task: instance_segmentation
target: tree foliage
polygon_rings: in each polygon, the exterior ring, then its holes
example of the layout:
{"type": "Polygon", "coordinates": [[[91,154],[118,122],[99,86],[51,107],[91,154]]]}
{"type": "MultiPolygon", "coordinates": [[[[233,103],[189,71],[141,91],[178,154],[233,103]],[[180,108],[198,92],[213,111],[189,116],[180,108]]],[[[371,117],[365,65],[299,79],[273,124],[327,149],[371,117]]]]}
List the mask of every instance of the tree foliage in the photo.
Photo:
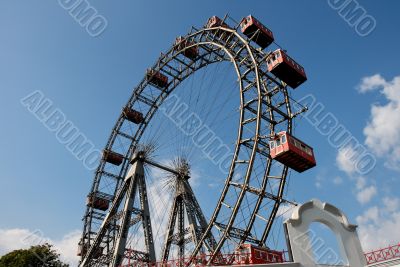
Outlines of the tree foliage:
{"type": "Polygon", "coordinates": [[[0,258],[0,267],[40,267],[44,266],[49,267],[68,267],[69,265],[62,262],[59,260],[60,255],[54,250],[52,245],[47,243],[42,245],[33,246],[28,249],[22,249],[13,251],[5,255],[0,258]]]}

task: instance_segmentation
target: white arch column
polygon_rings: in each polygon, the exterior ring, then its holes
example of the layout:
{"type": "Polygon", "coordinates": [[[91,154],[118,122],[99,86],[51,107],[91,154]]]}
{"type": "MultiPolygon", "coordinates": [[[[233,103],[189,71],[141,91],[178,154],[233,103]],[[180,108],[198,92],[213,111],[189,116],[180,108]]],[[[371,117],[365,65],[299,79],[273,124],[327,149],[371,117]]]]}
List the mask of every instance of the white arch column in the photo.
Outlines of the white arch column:
{"type": "MultiPolygon", "coordinates": [[[[296,208],[292,214],[291,218],[284,223],[289,250],[292,260],[306,266],[319,266],[315,261],[310,236],[311,235],[310,226],[312,222],[319,222],[325,225],[333,231],[338,241],[338,245],[342,260],[342,265],[354,267],[362,267],[366,266],[366,262],[356,230],[357,226],[349,223],[347,218],[341,210],[328,203],[324,203],[314,199],[296,208]]],[[[331,248],[333,254],[334,252],[331,248]]]]}

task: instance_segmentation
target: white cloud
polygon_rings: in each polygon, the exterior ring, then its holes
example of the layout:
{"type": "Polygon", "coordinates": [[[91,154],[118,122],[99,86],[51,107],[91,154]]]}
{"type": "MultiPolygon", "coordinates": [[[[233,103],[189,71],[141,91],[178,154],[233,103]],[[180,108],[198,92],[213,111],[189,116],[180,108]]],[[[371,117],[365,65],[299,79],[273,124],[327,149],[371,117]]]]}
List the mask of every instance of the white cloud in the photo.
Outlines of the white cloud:
{"type": "Polygon", "coordinates": [[[29,230],[25,229],[1,229],[0,232],[0,254],[2,255],[9,252],[13,250],[20,249],[28,248],[32,245],[30,239],[28,239],[29,237],[33,240],[39,240],[41,239],[39,235],[39,233],[30,232],[29,230]]]}
{"type": "Polygon", "coordinates": [[[64,261],[70,263],[71,266],[77,266],[79,261],[79,257],[77,255],[77,245],[82,234],[82,232],[78,230],[76,230],[64,236],[61,240],[57,241],[57,239],[54,243],[56,248],[60,251],[61,257],[64,261]]]}
{"type": "Polygon", "coordinates": [[[369,148],[372,151],[386,160],[386,166],[392,169],[400,170],[399,166],[400,160],[400,76],[395,77],[392,81],[387,81],[379,75],[373,75],[373,76],[363,78],[358,88],[359,91],[364,93],[373,90],[379,90],[388,101],[384,104],[373,104],[371,107],[370,119],[364,129],[365,143],[369,148]]]}
{"type": "Polygon", "coordinates": [[[363,214],[363,215],[357,217],[356,220],[358,224],[362,225],[370,223],[378,224],[379,220],[379,210],[377,206],[373,206],[365,211],[363,214]]]}
{"type": "Polygon", "coordinates": [[[357,193],[357,200],[360,202],[358,203],[364,204],[368,203],[377,193],[377,190],[375,186],[370,186],[363,189],[357,193]]]}
{"type": "Polygon", "coordinates": [[[381,208],[374,206],[365,211],[362,215],[357,217],[357,222],[359,225],[358,231],[364,251],[369,251],[378,248],[382,248],[392,244],[397,244],[400,239],[400,222],[400,212],[398,204],[400,200],[398,198],[384,200],[381,208]],[[392,209],[396,207],[395,211],[392,209]]]}
{"type": "Polygon", "coordinates": [[[212,188],[216,188],[217,187],[221,185],[217,183],[208,183],[208,187],[212,188]]]}
{"type": "MultiPolygon", "coordinates": [[[[344,171],[353,182],[355,182],[355,190],[356,198],[359,203],[364,204],[368,203],[377,193],[377,189],[374,185],[369,186],[366,177],[360,176],[355,176],[356,170],[355,163],[354,159],[357,152],[353,148],[351,145],[339,149],[336,159],[337,165],[340,170],[344,171]]],[[[336,182],[340,182],[340,180],[336,181],[336,182]]]]}
{"type": "Polygon", "coordinates": [[[349,176],[353,174],[356,170],[355,163],[353,159],[352,161],[352,156],[353,156],[355,152],[353,148],[350,145],[339,149],[336,159],[336,162],[339,169],[343,171],[349,175],[349,176]]]}
{"type": "Polygon", "coordinates": [[[321,175],[317,175],[315,179],[315,184],[316,188],[321,188],[322,186],[322,184],[324,180],[322,176],[321,175]]]}
{"type": "Polygon", "coordinates": [[[0,255],[3,255],[17,249],[26,249],[31,246],[43,244],[47,242],[53,245],[57,251],[61,256],[62,261],[68,263],[72,266],[77,266],[80,259],[76,256],[78,245],[79,239],[81,235],[81,232],[77,230],[71,232],[67,234],[58,240],[52,240],[44,236],[43,232],[39,230],[32,231],[27,229],[0,229],[0,255]]]}
{"type": "Polygon", "coordinates": [[[387,211],[390,212],[394,212],[399,209],[399,206],[400,202],[398,198],[394,198],[384,197],[383,200],[382,200],[385,206],[387,211]]]}
{"type": "Polygon", "coordinates": [[[365,177],[360,176],[356,178],[356,188],[357,190],[361,190],[365,187],[367,182],[365,177]]]}
{"type": "Polygon", "coordinates": [[[367,77],[362,78],[361,82],[357,87],[357,89],[358,91],[363,93],[374,90],[386,85],[386,82],[384,78],[379,74],[375,74],[375,75],[367,77]]]}
{"type": "Polygon", "coordinates": [[[338,176],[337,176],[333,179],[333,183],[336,185],[340,185],[344,182],[343,181],[342,177],[338,176]]]}

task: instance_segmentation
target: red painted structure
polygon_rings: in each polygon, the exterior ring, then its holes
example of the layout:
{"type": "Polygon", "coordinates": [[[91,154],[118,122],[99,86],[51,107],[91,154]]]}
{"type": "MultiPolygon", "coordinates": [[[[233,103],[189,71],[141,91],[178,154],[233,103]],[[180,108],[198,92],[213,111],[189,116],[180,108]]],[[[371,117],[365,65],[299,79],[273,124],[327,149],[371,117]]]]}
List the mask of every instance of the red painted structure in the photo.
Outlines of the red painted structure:
{"type": "Polygon", "coordinates": [[[207,22],[207,26],[205,27],[210,28],[217,27],[221,26],[227,28],[229,28],[227,24],[222,21],[222,19],[216,16],[213,16],[209,18],[207,22]]]}
{"type": "Polygon", "coordinates": [[[120,154],[109,150],[104,150],[103,153],[103,159],[107,162],[118,166],[122,163],[123,159],[123,155],[120,154]]]}
{"type": "Polygon", "coordinates": [[[87,198],[87,206],[104,211],[106,211],[109,207],[109,202],[107,199],[97,196],[93,195],[89,195],[87,198]]]}
{"type": "MultiPolygon", "coordinates": [[[[251,245],[252,244],[243,244],[242,246],[236,249],[235,253],[231,254],[222,254],[218,257],[216,257],[213,266],[230,266],[243,265],[258,264],[279,263],[288,262],[285,257],[285,252],[275,251],[251,245]]],[[[366,260],[368,265],[400,258],[400,243],[389,247],[365,253],[366,260]]],[[[120,267],[142,266],[145,267],[167,267],[186,266],[189,262],[190,258],[186,258],[184,259],[180,259],[170,260],[166,262],[147,263],[143,262],[139,262],[132,259],[127,265],[121,265],[120,267]]],[[[191,266],[205,266],[211,256],[211,255],[201,254],[195,258],[191,266]]],[[[78,254],[86,253],[86,249],[80,245],[78,254]]],[[[130,251],[128,248],[127,253],[128,258],[134,258],[130,256],[130,251]]]]}
{"type": "Polygon", "coordinates": [[[296,88],[307,80],[307,77],[304,68],[295,61],[290,57],[281,49],[276,49],[267,59],[268,71],[272,73],[284,82],[294,89],[296,88]]]}
{"type": "Polygon", "coordinates": [[[368,265],[394,259],[400,258],[400,243],[389,247],[365,253],[366,260],[368,265]]]}
{"type": "Polygon", "coordinates": [[[312,148],[303,142],[284,131],[282,131],[276,135],[275,139],[270,142],[270,156],[285,165],[297,171],[298,172],[302,172],[316,166],[316,162],[313,150],[312,148]]]}
{"type": "Polygon", "coordinates": [[[189,41],[185,38],[181,36],[180,36],[176,39],[175,44],[175,50],[179,51],[183,49],[182,54],[186,57],[193,60],[198,56],[198,48],[197,46],[193,46],[192,47],[193,43],[189,41]]]}
{"type": "Polygon", "coordinates": [[[276,263],[280,263],[284,262],[284,253],[279,251],[275,251],[265,248],[256,246],[249,244],[243,244],[236,249],[235,256],[235,261],[239,264],[259,264],[276,263]]]}
{"type": "Polygon", "coordinates": [[[149,83],[155,86],[163,88],[166,88],[168,84],[168,77],[162,74],[158,71],[152,69],[148,69],[146,73],[146,78],[149,83]]]}
{"type": "Polygon", "coordinates": [[[142,123],[144,121],[143,114],[141,112],[128,108],[130,107],[125,107],[123,111],[123,113],[126,119],[136,124],[142,123]]]}
{"type": "MultiPolygon", "coordinates": [[[[284,255],[284,252],[270,250],[266,248],[258,247],[250,244],[243,244],[241,247],[236,249],[235,253],[229,254],[221,254],[214,259],[212,266],[231,266],[251,264],[258,264],[279,263],[286,262],[284,255]]],[[[128,249],[126,255],[130,259],[127,265],[121,265],[120,267],[136,266],[151,267],[167,267],[188,266],[191,258],[178,259],[170,260],[166,262],[161,262],[149,263],[141,262],[133,260],[135,252],[136,251],[128,249]]],[[[206,266],[207,263],[211,255],[204,254],[200,254],[195,258],[194,258],[190,266],[206,266]]]]}
{"type": "Polygon", "coordinates": [[[247,36],[248,38],[252,38],[252,40],[256,43],[263,49],[270,45],[274,40],[274,37],[272,31],[270,30],[255,18],[250,15],[244,18],[243,18],[240,24],[241,28],[241,32],[247,36]],[[253,37],[253,36],[258,29],[258,33],[253,37]]]}
{"type": "MultiPolygon", "coordinates": [[[[216,16],[213,16],[208,19],[206,26],[206,28],[212,28],[221,27],[231,29],[222,19],[216,16]]],[[[225,43],[228,39],[230,35],[230,34],[224,31],[222,31],[218,29],[213,29],[215,30],[211,30],[212,33],[221,38],[221,40],[225,41],[225,43]]]]}

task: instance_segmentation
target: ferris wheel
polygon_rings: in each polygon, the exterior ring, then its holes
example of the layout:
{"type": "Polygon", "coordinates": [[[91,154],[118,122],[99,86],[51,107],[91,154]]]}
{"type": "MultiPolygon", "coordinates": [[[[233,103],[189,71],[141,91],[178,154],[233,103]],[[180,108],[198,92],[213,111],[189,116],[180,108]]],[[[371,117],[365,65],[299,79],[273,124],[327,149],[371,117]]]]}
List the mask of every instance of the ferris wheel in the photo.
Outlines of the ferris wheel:
{"type": "Polygon", "coordinates": [[[281,49],[269,50],[274,44],[274,37],[271,31],[252,16],[245,17],[239,23],[228,16],[221,18],[214,16],[201,28],[192,27],[189,33],[176,39],[169,50],[161,54],[155,64],[149,68],[123,108],[104,149],[102,159],[95,173],[94,181],[87,199],[83,231],[79,246],[80,266],[153,266],[157,262],[164,264],[172,262],[177,266],[232,264],[235,258],[232,253],[249,244],[269,250],[271,246],[270,241],[279,207],[282,203],[294,204],[284,198],[289,168],[302,172],[316,165],[312,148],[292,135],[294,118],[307,110],[290,97],[290,91],[304,82],[306,78],[305,70],[281,49]]]}

